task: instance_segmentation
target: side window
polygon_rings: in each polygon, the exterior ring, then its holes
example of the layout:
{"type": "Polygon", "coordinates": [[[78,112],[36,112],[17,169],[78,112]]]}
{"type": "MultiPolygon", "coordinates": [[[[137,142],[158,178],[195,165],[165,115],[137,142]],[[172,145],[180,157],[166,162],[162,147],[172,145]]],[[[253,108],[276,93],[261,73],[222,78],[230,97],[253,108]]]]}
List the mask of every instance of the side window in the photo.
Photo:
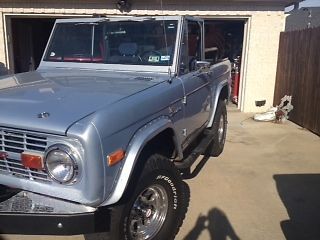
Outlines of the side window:
{"type": "Polygon", "coordinates": [[[194,21],[188,21],[186,25],[184,30],[181,48],[180,70],[180,75],[182,75],[195,70],[195,66],[196,62],[201,60],[201,47],[202,39],[201,30],[201,26],[198,22],[194,21]]]}

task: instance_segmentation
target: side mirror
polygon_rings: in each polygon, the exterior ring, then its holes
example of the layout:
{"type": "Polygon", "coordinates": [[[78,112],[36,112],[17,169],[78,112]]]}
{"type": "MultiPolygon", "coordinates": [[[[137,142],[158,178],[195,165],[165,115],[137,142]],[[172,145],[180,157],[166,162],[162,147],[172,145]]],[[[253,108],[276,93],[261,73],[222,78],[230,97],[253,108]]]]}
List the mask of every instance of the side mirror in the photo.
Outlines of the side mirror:
{"type": "Polygon", "coordinates": [[[210,70],[211,63],[206,61],[196,61],[195,65],[195,69],[198,70],[206,72],[210,70]]]}

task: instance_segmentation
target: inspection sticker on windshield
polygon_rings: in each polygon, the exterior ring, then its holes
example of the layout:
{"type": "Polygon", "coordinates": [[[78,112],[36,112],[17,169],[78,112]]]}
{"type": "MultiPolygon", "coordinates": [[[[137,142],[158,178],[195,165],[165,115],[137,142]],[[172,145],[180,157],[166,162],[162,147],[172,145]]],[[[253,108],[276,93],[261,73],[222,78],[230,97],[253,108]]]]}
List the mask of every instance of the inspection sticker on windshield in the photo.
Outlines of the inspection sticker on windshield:
{"type": "Polygon", "coordinates": [[[148,61],[149,62],[151,62],[156,63],[160,61],[160,57],[158,56],[149,56],[148,61]]]}
{"type": "Polygon", "coordinates": [[[170,59],[170,55],[164,55],[166,56],[161,56],[161,61],[169,61],[170,59]]]}

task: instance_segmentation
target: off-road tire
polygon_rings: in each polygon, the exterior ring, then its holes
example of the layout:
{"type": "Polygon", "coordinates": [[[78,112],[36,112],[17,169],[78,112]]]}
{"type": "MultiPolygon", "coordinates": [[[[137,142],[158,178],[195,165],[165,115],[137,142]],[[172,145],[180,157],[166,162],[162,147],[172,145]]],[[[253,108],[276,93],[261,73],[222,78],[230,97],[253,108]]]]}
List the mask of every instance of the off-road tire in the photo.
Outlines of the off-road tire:
{"type": "Polygon", "coordinates": [[[209,145],[205,154],[210,156],[215,157],[219,156],[222,152],[224,148],[226,138],[227,128],[227,113],[226,104],[224,100],[219,100],[214,118],[213,124],[210,130],[209,131],[212,136],[213,136],[212,141],[209,145]]]}
{"type": "Polygon", "coordinates": [[[132,240],[136,239],[130,231],[130,212],[139,195],[146,189],[153,186],[159,186],[167,193],[168,204],[167,213],[160,229],[152,238],[145,238],[149,240],[160,240],[164,239],[169,240],[173,240],[178,232],[182,224],[189,205],[190,195],[190,191],[188,185],[183,181],[180,173],[172,162],[164,156],[157,154],[150,154],[139,160],[146,163],[140,170],[135,171],[132,177],[133,178],[128,187],[126,192],[123,197],[117,205],[113,207],[112,211],[111,226],[110,232],[106,233],[89,234],[85,235],[85,240],[132,240]]]}
{"type": "Polygon", "coordinates": [[[189,201],[189,191],[188,186],[184,183],[180,174],[172,162],[171,162],[164,156],[157,154],[153,154],[146,158],[146,162],[132,195],[126,204],[121,212],[119,235],[120,239],[133,240],[136,238],[130,229],[130,223],[130,211],[132,213],[133,205],[141,194],[147,189],[157,187],[163,191],[167,197],[167,210],[165,218],[158,232],[149,238],[145,239],[173,239],[178,232],[181,226],[186,214],[189,201]]]}
{"type": "Polygon", "coordinates": [[[140,169],[136,170],[124,196],[121,200],[120,203],[113,207],[110,232],[107,234],[103,233],[99,234],[90,234],[85,236],[86,240],[101,240],[106,239],[111,240],[132,240],[137,239],[131,230],[132,226],[132,215],[134,206],[137,202],[137,200],[146,189],[153,188],[157,188],[164,192],[167,197],[167,210],[161,226],[156,233],[152,236],[140,239],[157,240],[173,240],[178,232],[185,217],[189,203],[190,197],[190,193],[188,185],[183,181],[181,175],[172,162],[164,156],[157,154],[149,154],[143,158],[141,162],[145,162],[144,166],[140,169]]]}

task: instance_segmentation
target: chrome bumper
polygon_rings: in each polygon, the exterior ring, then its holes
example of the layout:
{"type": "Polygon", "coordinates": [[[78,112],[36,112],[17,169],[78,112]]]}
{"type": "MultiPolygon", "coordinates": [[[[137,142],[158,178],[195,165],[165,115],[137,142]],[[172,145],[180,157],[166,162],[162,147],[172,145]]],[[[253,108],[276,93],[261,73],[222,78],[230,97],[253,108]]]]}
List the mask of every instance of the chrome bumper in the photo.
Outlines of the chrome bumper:
{"type": "Polygon", "coordinates": [[[14,234],[51,235],[73,235],[108,231],[110,222],[111,211],[108,209],[94,208],[74,203],[64,201],[33,193],[24,191],[16,192],[8,189],[0,192],[0,233],[14,234]]]}

